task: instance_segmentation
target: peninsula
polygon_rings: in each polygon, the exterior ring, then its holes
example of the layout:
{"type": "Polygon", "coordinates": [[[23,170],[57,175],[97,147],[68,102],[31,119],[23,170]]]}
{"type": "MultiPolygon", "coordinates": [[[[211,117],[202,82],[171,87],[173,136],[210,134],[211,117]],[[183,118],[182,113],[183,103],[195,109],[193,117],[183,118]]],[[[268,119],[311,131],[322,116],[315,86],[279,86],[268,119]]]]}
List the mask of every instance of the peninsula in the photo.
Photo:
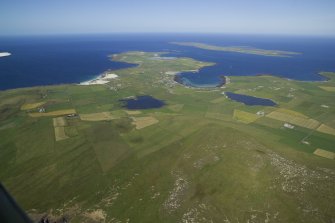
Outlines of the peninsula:
{"type": "Polygon", "coordinates": [[[268,50],[245,46],[218,46],[201,43],[193,42],[172,42],[172,44],[183,46],[187,46],[194,47],[202,49],[216,51],[233,52],[246,54],[250,54],[263,56],[282,57],[291,57],[295,55],[299,55],[301,53],[294,52],[275,50],[268,50]]]}

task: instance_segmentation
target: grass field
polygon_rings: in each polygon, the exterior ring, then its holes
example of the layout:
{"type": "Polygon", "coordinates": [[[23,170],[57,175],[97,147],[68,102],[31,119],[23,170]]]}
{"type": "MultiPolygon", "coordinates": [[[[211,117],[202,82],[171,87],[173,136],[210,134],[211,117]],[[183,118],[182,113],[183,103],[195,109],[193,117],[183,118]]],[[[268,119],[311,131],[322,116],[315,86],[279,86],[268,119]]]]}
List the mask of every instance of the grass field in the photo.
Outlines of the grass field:
{"type": "Polygon", "coordinates": [[[335,153],[325,150],[321,149],[318,149],[314,151],[314,153],[315,155],[330,159],[335,159],[335,153]]]}
{"type": "Polygon", "coordinates": [[[328,134],[333,135],[335,136],[335,129],[323,124],[317,129],[317,131],[328,134]]]}
{"type": "Polygon", "coordinates": [[[159,122],[156,118],[152,117],[133,117],[133,123],[136,127],[137,130],[142,129],[147,127],[158,123],[159,122]]]}
{"type": "Polygon", "coordinates": [[[24,104],[21,106],[21,110],[28,110],[35,109],[45,104],[47,102],[38,102],[36,103],[30,103],[24,104]]]}
{"type": "Polygon", "coordinates": [[[335,87],[331,86],[319,86],[320,88],[326,91],[333,92],[335,92],[335,87]]]}
{"type": "Polygon", "coordinates": [[[286,110],[280,109],[277,110],[272,112],[267,115],[268,118],[270,118],[286,122],[291,123],[291,124],[303,127],[310,129],[314,129],[321,125],[319,121],[309,118],[308,117],[296,112],[290,110],[284,109],[286,110]]]}
{"type": "Polygon", "coordinates": [[[55,133],[55,140],[58,141],[64,140],[70,138],[66,135],[64,126],[60,126],[58,127],[54,127],[55,133]]]}
{"type": "Polygon", "coordinates": [[[335,218],[335,167],[334,154],[335,104],[333,92],[323,90],[319,86],[335,87],[335,73],[323,73],[330,79],[326,83],[293,81],[271,76],[232,76],[229,83],[224,90],[264,98],[271,98],[278,103],[278,107],[248,106],[225,99],[222,95],[222,89],[202,89],[186,88],[174,82],[172,72],[198,69],[214,64],[186,58],[177,58],[169,60],[159,59],[165,54],[157,52],[129,52],[115,55],[111,58],[117,61],[135,63],[140,66],[114,71],[120,77],[103,86],[58,85],[0,91],[0,180],[26,212],[37,222],[44,216],[48,216],[50,222],[61,222],[63,217],[70,223],[127,222],[269,222],[333,222],[335,218]],[[139,95],[150,95],[167,103],[163,108],[127,111],[118,100],[139,95]],[[45,113],[30,112],[41,102],[41,95],[45,95],[45,113]],[[294,129],[282,128],[285,122],[295,125],[294,129]],[[266,115],[262,117],[255,114],[259,111],[264,111],[266,115]],[[72,117],[67,114],[80,114],[72,117]]]}
{"type": "Polygon", "coordinates": [[[125,112],[129,115],[138,115],[143,113],[141,111],[131,110],[126,110],[125,112]]]}
{"type": "Polygon", "coordinates": [[[80,119],[84,121],[103,121],[112,120],[116,118],[117,117],[113,116],[110,112],[101,112],[99,113],[82,114],[80,114],[80,119]]]}
{"type": "Polygon", "coordinates": [[[65,110],[60,110],[49,112],[44,112],[46,113],[41,112],[37,113],[29,113],[29,116],[32,117],[36,118],[41,117],[42,117],[59,116],[71,114],[75,114],[76,112],[76,110],[74,109],[63,109],[65,110]]]}
{"type": "Polygon", "coordinates": [[[177,112],[179,112],[183,109],[184,105],[185,104],[174,104],[176,105],[171,105],[167,107],[172,111],[177,112]]]}
{"type": "Polygon", "coordinates": [[[223,102],[227,99],[224,97],[221,97],[217,98],[213,100],[211,100],[211,103],[215,103],[214,104],[223,102]]]}
{"type": "Polygon", "coordinates": [[[58,118],[53,118],[53,126],[56,127],[63,127],[67,125],[66,119],[63,117],[56,117],[58,118]]]}
{"type": "Polygon", "coordinates": [[[69,138],[66,134],[65,130],[65,126],[67,126],[67,123],[65,118],[63,117],[56,117],[58,118],[53,118],[53,123],[55,134],[55,141],[59,141],[64,140],[69,138]]]}
{"type": "Polygon", "coordinates": [[[239,110],[236,110],[235,108],[233,116],[235,120],[242,122],[246,124],[252,123],[253,122],[260,118],[261,117],[255,114],[239,110]]]}

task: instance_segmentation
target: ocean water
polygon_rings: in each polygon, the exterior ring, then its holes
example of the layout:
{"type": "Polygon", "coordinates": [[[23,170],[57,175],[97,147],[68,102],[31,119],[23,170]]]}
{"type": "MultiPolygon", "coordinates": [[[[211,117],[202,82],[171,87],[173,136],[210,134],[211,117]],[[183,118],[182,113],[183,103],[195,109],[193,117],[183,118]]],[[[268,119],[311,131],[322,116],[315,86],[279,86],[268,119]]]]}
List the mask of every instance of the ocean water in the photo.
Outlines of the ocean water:
{"type": "Polygon", "coordinates": [[[112,62],[107,55],[135,50],[168,52],[167,56],[180,57],[189,57],[199,60],[217,63],[213,66],[204,68],[197,73],[180,73],[180,78],[184,84],[201,87],[213,87],[219,84],[222,80],[219,76],[226,75],[232,76],[269,74],[297,80],[310,81],[325,80],[318,73],[322,71],[335,71],[335,39],[326,38],[304,37],[251,36],[229,35],[170,34],[115,34],[111,35],[84,35],[62,36],[0,37],[0,52],[11,52],[12,56],[0,58],[0,90],[22,87],[68,83],[78,83],[95,77],[108,69],[120,69],[135,66],[131,64],[112,62]],[[199,42],[223,46],[250,46],[265,49],[282,50],[299,52],[303,54],[289,58],[271,57],[204,50],[191,47],[172,45],[172,41],[186,41],[199,42]]]}

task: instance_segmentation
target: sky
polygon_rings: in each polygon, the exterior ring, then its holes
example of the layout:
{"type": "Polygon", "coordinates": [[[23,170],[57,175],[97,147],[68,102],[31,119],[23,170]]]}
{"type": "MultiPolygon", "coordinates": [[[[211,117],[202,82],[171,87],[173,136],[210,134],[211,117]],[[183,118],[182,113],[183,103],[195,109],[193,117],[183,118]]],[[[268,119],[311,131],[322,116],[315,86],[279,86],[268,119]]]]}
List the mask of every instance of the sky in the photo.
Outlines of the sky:
{"type": "Polygon", "coordinates": [[[143,33],[147,32],[160,33],[164,32],[179,33],[228,33],[302,35],[335,36],[335,0],[0,0],[0,35],[24,35],[94,33],[143,33]]]}

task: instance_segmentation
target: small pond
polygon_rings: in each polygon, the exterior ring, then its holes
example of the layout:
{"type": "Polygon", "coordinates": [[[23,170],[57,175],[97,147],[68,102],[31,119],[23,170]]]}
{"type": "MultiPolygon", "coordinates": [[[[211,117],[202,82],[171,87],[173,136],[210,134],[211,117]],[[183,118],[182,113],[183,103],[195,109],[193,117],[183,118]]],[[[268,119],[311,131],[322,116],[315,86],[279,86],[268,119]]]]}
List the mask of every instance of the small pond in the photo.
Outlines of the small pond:
{"type": "Polygon", "coordinates": [[[155,98],[151,96],[145,95],[144,96],[130,97],[132,98],[122,99],[120,101],[125,104],[122,106],[130,110],[145,109],[162,108],[165,104],[165,102],[161,100],[155,98]]]}
{"type": "Polygon", "coordinates": [[[226,96],[232,100],[243,103],[246,105],[251,105],[270,106],[276,106],[277,104],[273,101],[269,99],[261,98],[246,95],[231,93],[233,92],[225,92],[226,96]]]}

